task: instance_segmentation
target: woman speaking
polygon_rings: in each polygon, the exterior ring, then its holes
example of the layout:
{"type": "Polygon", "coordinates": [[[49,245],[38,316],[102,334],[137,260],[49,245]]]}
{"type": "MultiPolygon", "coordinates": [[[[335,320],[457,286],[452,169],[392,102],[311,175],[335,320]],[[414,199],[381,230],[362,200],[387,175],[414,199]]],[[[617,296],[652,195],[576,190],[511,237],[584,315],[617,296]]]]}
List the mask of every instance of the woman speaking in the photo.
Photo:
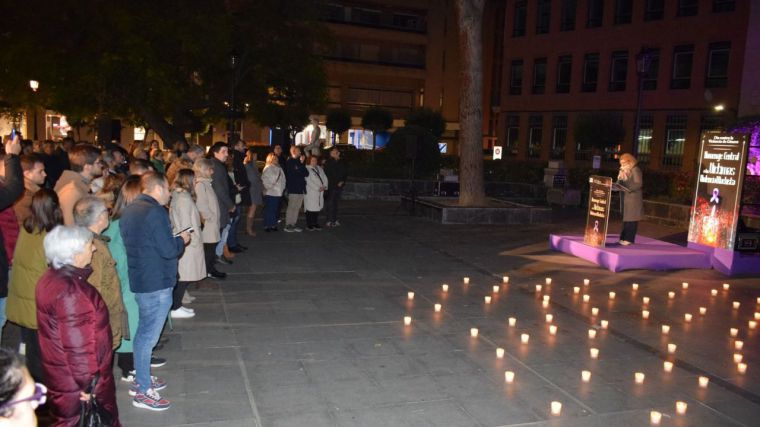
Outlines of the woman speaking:
{"type": "Polygon", "coordinates": [[[643,206],[643,198],[642,194],[643,178],[641,169],[638,167],[636,158],[630,154],[626,153],[620,156],[620,170],[618,175],[617,186],[619,190],[623,192],[623,225],[620,237],[619,244],[625,246],[634,244],[637,231],[638,223],[641,219],[643,206]]]}

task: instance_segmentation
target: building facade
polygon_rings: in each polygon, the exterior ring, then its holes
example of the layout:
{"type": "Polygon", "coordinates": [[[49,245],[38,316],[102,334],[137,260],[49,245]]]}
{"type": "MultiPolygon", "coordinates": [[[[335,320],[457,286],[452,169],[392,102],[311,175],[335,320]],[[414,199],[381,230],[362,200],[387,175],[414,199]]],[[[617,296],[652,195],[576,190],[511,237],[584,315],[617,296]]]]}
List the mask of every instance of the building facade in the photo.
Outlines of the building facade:
{"type": "Polygon", "coordinates": [[[701,131],[721,128],[737,117],[760,114],[760,98],[753,72],[747,68],[758,59],[752,59],[750,52],[757,54],[757,31],[750,26],[750,15],[758,13],[758,1],[708,0],[506,0],[505,5],[502,66],[493,86],[500,88],[497,127],[497,143],[504,147],[505,156],[534,161],[563,160],[568,167],[588,165],[593,154],[600,154],[606,161],[613,161],[617,152],[635,152],[643,164],[652,169],[692,170],[696,168],[696,157],[701,131]],[[586,120],[603,112],[608,120],[619,121],[625,129],[625,136],[618,147],[600,151],[585,141],[575,141],[573,127],[580,116],[586,120]],[[640,85],[641,89],[638,139],[634,140],[640,85]]]}

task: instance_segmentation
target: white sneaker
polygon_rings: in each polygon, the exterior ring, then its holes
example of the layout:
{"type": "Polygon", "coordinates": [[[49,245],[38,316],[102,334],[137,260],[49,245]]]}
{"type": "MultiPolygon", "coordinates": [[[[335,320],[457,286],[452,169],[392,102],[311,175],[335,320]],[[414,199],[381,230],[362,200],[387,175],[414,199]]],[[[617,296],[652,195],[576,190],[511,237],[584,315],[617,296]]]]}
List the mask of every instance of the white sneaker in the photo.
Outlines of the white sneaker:
{"type": "Polygon", "coordinates": [[[286,225],[283,230],[284,231],[288,233],[291,233],[296,231],[294,227],[286,225]]]}
{"type": "Polygon", "coordinates": [[[302,228],[298,227],[294,227],[291,229],[295,232],[302,232],[303,230],[302,228]]]}
{"type": "Polygon", "coordinates": [[[171,311],[171,317],[172,319],[176,319],[191,318],[195,316],[195,313],[184,310],[181,306],[179,309],[171,311]]]}
{"type": "Polygon", "coordinates": [[[335,221],[331,224],[335,227],[339,226],[341,225],[339,221],[335,220],[337,221],[335,221]]]}
{"type": "Polygon", "coordinates": [[[195,314],[194,309],[182,306],[181,306],[179,310],[183,310],[195,314]]]}

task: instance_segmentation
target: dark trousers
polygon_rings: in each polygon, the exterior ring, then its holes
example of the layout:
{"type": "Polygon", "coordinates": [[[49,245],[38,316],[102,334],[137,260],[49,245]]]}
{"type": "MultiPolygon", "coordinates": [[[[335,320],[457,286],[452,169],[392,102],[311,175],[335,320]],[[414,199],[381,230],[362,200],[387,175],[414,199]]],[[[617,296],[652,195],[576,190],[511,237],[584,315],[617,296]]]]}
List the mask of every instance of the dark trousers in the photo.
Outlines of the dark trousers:
{"type": "Polygon", "coordinates": [[[272,196],[264,195],[264,224],[265,228],[272,228],[277,226],[277,219],[278,219],[281,202],[281,197],[272,196]]]}
{"type": "Polygon", "coordinates": [[[231,219],[230,224],[230,228],[227,239],[227,246],[230,248],[238,246],[237,231],[239,222],[242,214],[242,210],[241,205],[236,205],[235,210],[235,215],[231,219]]]}
{"type": "Polygon", "coordinates": [[[305,214],[307,227],[313,227],[318,226],[318,219],[319,211],[306,211],[305,214]]]}
{"type": "Polygon", "coordinates": [[[214,243],[204,243],[203,246],[207,272],[211,272],[216,270],[215,266],[216,258],[215,250],[218,242],[214,243]]]}
{"type": "Polygon", "coordinates": [[[623,222],[623,226],[620,235],[620,240],[627,241],[633,243],[635,242],[635,238],[637,233],[638,221],[632,221],[630,222],[623,222]]]}
{"type": "Polygon", "coordinates": [[[134,370],[134,357],[133,353],[129,352],[130,353],[117,353],[117,365],[120,369],[122,373],[122,377],[126,377],[130,375],[130,372],[134,370]]]}
{"type": "Polygon", "coordinates": [[[44,383],[44,375],[41,364],[41,354],[38,337],[38,330],[20,327],[21,333],[21,342],[25,344],[25,359],[27,368],[35,381],[38,382],[44,383]]]}
{"type": "Polygon", "coordinates": [[[327,196],[326,204],[327,216],[327,222],[334,222],[337,220],[338,208],[338,204],[341,197],[343,187],[336,187],[329,190],[327,196]]]}
{"type": "Polygon", "coordinates": [[[182,281],[178,281],[174,288],[173,293],[172,310],[176,310],[182,307],[182,300],[185,292],[188,286],[192,282],[182,281]]]}

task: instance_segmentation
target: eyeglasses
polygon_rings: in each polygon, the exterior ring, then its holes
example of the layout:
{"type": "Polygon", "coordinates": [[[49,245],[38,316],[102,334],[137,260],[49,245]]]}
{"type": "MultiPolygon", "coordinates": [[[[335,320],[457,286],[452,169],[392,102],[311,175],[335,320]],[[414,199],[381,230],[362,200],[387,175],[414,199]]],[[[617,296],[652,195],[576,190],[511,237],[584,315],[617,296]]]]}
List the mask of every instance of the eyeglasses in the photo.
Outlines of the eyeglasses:
{"type": "Polygon", "coordinates": [[[43,384],[39,383],[35,383],[35,390],[32,396],[14,401],[9,402],[1,406],[0,410],[3,410],[21,403],[26,402],[30,402],[31,409],[36,409],[40,406],[45,404],[46,402],[47,387],[43,384]]]}

